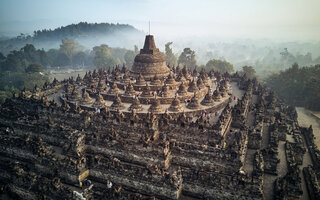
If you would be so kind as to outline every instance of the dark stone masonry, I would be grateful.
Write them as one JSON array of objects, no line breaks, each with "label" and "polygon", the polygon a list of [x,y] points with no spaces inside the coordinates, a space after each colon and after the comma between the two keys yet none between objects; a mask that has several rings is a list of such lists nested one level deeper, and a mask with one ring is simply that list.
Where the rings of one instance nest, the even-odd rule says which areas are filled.
[{"label": "dark stone masonry", "polygon": [[[137,56],[132,68],[118,66],[107,71],[102,69],[87,72],[84,77],[70,78],[60,82],[56,80],[32,91],[23,90],[1,105],[0,114],[0,197],[11,199],[236,199],[300,199],[305,191],[310,199],[319,199],[320,153],[314,142],[312,127],[308,129],[298,127],[296,110],[277,99],[274,94],[262,86],[255,80],[250,80],[237,74],[232,75],[203,70],[166,66],[164,55],[156,48],[153,36],[147,35],[144,47]],[[306,165],[305,156],[310,156],[310,165]],[[263,192],[269,186],[271,193]],[[283,147],[285,152],[281,153]]]}]

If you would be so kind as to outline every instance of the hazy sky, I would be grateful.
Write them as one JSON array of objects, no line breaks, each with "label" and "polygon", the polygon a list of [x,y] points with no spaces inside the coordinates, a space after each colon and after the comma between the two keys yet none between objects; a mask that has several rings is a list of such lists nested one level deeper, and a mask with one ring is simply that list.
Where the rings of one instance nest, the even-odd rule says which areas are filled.
[{"label": "hazy sky", "polygon": [[148,32],[148,21],[151,20],[151,34],[158,35],[165,37],[198,36],[237,37],[238,38],[271,38],[293,40],[319,40],[320,32],[320,0],[202,0],[122,0],[89,0],[85,1],[75,0],[0,0],[0,34],[4,35],[21,33],[29,33],[34,30],[48,28],[54,28],[82,21],[91,22],[106,22],[131,24],[143,31]]}]

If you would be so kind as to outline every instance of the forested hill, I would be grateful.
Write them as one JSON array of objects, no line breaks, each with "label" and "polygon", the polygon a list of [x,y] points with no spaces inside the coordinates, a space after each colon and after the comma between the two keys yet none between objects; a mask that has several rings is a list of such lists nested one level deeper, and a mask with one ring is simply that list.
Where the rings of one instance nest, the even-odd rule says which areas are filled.
[{"label": "forested hill", "polygon": [[71,38],[86,37],[92,35],[109,35],[125,33],[129,32],[134,33],[139,33],[139,31],[132,26],[127,24],[123,24],[95,23],[91,23],[81,22],[77,24],[73,24],[66,26],[57,28],[53,30],[48,29],[50,30],[45,29],[36,31],[34,31],[34,34],[33,39],[38,40],[50,40],[55,39],[60,40],[66,38]]},{"label": "forested hill", "polygon": [[28,35],[22,34],[14,38],[9,39],[0,41],[0,52],[6,55],[13,50],[18,50],[27,44],[33,44],[37,48],[43,48],[47,50],[51,48],[57,48],[63,38],[70,38],[75,40],[83,45],[88,48],[88,49],[101,44],[108,44],[109,46],[120,47],[133,48],[137,39],[142,39],[139,37],[143,37],[144,33],[138,30],[132,26],[127,24],[94,23],[81,22],[79,23],[60,27],[53,30],[47,29],[40,30],[34,31],[33,35]]}]

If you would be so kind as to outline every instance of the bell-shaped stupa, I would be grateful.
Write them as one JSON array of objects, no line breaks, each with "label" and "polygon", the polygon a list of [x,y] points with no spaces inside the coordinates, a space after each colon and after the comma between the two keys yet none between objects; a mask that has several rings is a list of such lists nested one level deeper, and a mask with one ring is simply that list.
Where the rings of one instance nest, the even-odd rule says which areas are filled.
[{"label": "bell-shaped stupa", "polygon": [[146,80],[152,80],[156,74],[158,76],[157,77],[161,79],[169,75],[170,71],[166,64],[166,59],[163,53],[160,52],[158,48],[156,48],[153,35],[147,35],[145,39],[145,41],[143,49],[141,49],[139,54],[135,57],[133,67],[132,65],[131,75],[135,77],[138,77],[141,73]]}]

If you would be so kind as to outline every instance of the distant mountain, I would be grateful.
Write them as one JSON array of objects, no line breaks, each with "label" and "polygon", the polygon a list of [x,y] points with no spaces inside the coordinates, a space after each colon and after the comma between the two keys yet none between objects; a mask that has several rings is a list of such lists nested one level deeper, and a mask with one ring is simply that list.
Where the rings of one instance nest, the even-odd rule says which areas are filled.
[{"label": "distant mountain", "polygon": [[0,40],[0,50],[3,54],[7,54],[13,50],[18,50],[27,44],[33,44],[37,48],[43,48],[47,50],[51,48],[58,48],[60,43],[62,39],[66,38],[70,38],[75,40],[82,45],[87,48],[91,48],[98,45],[103,44],[107,44],[113,47],[121,47],[133,49],[133,47],[136,43],[136,41],[143,40],[144,34],[143,32],[138,30],[132,26],[127,24],[91,23],[83,22],[78,23],[60,27],[53,30],[48,30],[46,29],[34,31],[34,35],[26,35],[22,34],[16,37],[8,39],[4,39]]}]

